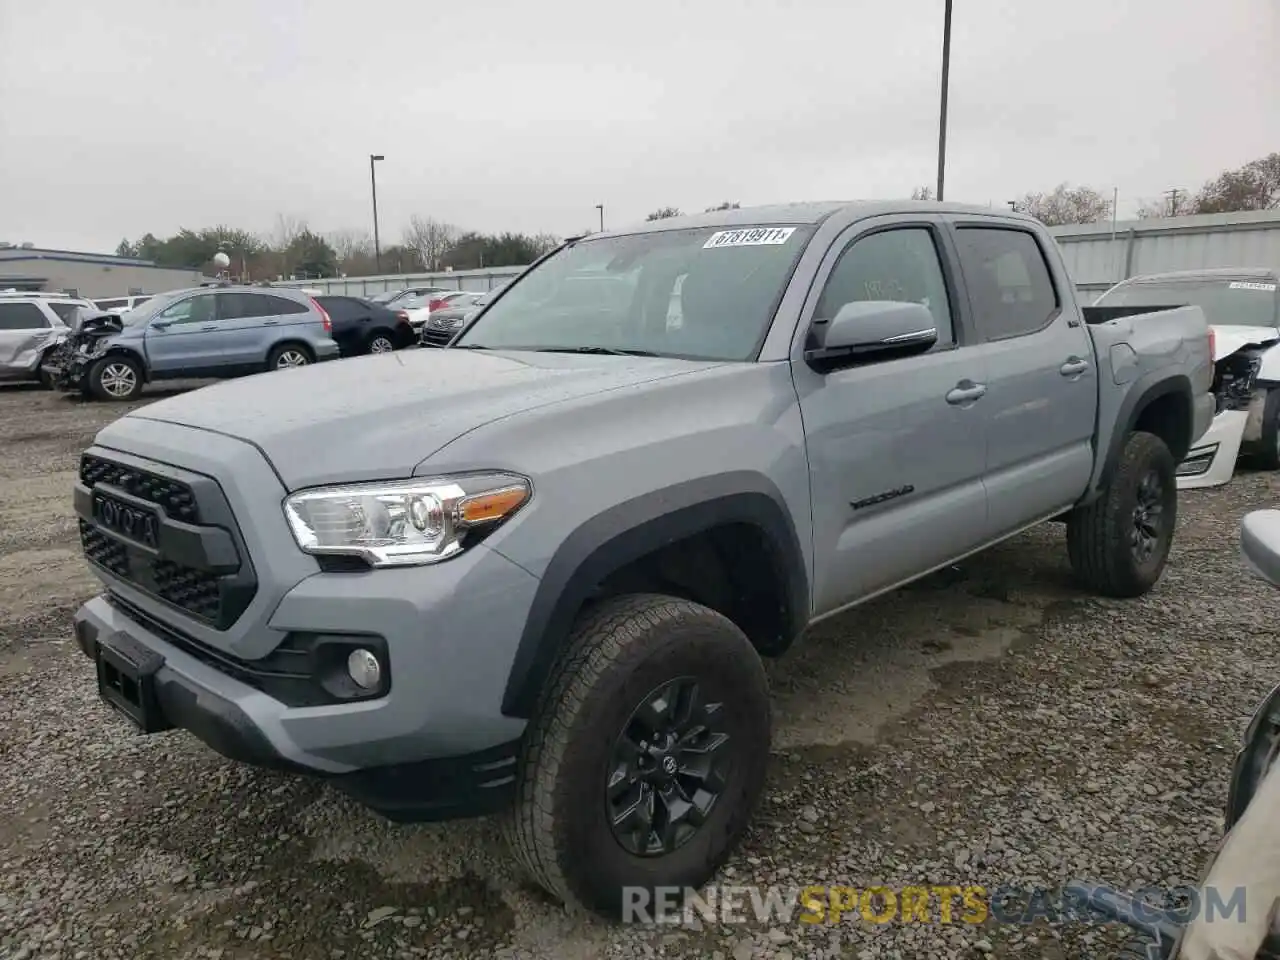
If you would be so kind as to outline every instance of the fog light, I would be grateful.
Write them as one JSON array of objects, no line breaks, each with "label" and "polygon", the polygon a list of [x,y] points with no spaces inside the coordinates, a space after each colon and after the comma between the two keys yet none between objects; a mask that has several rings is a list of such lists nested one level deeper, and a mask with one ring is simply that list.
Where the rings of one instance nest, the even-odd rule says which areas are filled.
[{"label": "fog light", "polygon": [[367,690],[375,689],[379,685],[381,677],[381,666],[376,656],[367,649],[355,649],[349,655],[347,661],[347,669],[352,680],[361,688]]}]

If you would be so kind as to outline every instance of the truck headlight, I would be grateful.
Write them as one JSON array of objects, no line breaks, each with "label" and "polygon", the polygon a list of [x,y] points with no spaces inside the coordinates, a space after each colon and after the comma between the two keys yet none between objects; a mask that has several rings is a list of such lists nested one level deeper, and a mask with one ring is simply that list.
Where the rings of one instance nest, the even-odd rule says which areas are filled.
[{"label": "truck headlight", "polygon": [[512,474],[488,473],[324,488],[300,492],[285,498],[284,513],[300,549],[312,555],[342,555],[360,557],[372,567],[408,566],[434,563],[453,556],[465,548],[468,539],[489,530],[512,515],[529,500],[532,490],[529,479]]}]

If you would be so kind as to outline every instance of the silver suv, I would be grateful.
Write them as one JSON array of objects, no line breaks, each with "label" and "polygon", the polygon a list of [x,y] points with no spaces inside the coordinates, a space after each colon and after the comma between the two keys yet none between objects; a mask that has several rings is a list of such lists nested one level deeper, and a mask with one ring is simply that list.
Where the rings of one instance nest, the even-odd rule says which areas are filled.
[{"label": "silver suv", "polygon": [[332,338],[332,318],[308,292],[290,288],[224,287],[181,290],[155,296],[143,305],[120,316],[100,314],[77,328],[47,365],[53,384],[60,389],[77,390],[104,400],[130,400],[138,395],[146,382],[168,379],[228,378],[262,371],[302,366],[339,357],[339,346]]},{"label": "silver suv", "polygon": [[89,301],[62,294],[35,292],[0,292],[0,382],[20,382],[44,380],[44,360],[52,350],[65,340],[77,309],[95,309]]}]

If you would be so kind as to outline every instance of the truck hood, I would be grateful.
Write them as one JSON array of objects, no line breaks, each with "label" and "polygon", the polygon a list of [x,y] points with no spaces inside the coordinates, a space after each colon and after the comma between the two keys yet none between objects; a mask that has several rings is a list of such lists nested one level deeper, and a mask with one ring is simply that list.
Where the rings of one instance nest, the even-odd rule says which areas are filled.
[{"label": "truck hood", "polygon": [[1222,359],[1249,345],[1263,345],[1280,340],[1280,329],[1273,327],[1262,327],[1238,325],[1221,325],[1215,324],[1210,326],[1214,333],[1215,345],[1215,360]]},{"label": "truck hood", "polygon": [[590,355],[438,349],[406,351],[337,361],[231,380],[151,404],[126,417],[178,424],[238,438],[258,446],[289,490],[324,484],[411,477],[415,467],[457,437],[493,421],[548,405],[720,366],[719,362]]}]

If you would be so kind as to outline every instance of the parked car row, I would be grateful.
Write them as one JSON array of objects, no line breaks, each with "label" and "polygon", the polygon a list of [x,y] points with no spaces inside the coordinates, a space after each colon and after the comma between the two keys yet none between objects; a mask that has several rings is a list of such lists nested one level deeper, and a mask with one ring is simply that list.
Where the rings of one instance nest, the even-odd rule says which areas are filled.
[{"label": "parked car row", "polygon": [[[136,396],[147,382],[169,379],[223,378],[343,357],[389,352],[419,344],[445,346],[486,295],[475,292],[421,288],[382,295],[382,301],[295,288],[222,285],[175,291],[164,294],[92,301],[60,294],[12,291],[0,295],[0,380],[42,382],[51,387],[105,399],[128,400]],[[428,327],[428,316],[440,318]]]}]

